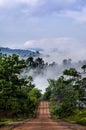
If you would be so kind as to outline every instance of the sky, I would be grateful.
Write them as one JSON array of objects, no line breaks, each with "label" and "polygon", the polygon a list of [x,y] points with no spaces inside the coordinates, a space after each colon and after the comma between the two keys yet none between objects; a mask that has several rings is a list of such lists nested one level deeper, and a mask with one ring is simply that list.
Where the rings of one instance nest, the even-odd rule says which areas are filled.
[{"label": "sky", "polygon": [[75,52],[77,51],[77,55],[81,55],[84,56],[86,52],[85,53],[86,45],[86,0],[0,0],[0,45],[1,47],[20,48],[26,49],[31,48],[41,48],[45,49],[58,48],[59,51],[71,51],[71,50]]}]

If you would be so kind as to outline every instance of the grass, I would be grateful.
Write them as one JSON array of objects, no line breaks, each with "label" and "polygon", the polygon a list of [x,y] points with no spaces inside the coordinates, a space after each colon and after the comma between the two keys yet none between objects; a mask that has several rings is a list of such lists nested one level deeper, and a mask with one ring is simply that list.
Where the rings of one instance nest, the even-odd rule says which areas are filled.
[{"label": "grass", "polygon": [[13,121],[10,119],[5,119],[0,121],[0,126],[3,126],[8,124]]},{"label": "grass", "polygon": [[70,121],[70,122],[82,125],[86,126],[86,109],[82,109],[80,110],[75,110],[75,114],[69,117],[65,118],[66,121]]},{"label": "grass", "polygon": [[[65,120],[72,123],[79,124],[85,126],[86,126],[86,108],[82,109],[78,109],[74,110],[74,114],[68,117],[62,118]],[[59,118],[58,114],[53,114],[54,109],[51,107],[52,103],[51,105],[50,103],[50,111],[52,115],[51,115],[53,119],[59,119]],[[60,117],[60,119],[61,119],[61,118]]]},{"label": "grass", "polygon": [[14,117],[8,118],[4,117],[0,117],[0,126],[3,126],[13,122],[16,122],[25,121],[25,120],[34,118],[34,116],[30,115],[32,116],[20,115],[20,114]]}]

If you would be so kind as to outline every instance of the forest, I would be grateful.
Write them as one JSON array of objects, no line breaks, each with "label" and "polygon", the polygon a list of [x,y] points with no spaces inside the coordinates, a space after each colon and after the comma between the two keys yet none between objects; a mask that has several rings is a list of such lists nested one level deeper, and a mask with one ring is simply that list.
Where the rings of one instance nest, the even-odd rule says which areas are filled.
[{"label": "forest", "polygon": [[[63,75],[58,78],[57,80],[51,79],[48,80],[49,84],[49,85],[46,89],[46,91],[43,98],[46,100],[49,100],[50,102],[51,109],[50,110],[52,114],[53,118],[59,119],[57,118],[64,118],[62,119],[68,118],[68,120],[71,120],[72,117],[73,119],[72,118],[73,122],[75,119],[76,123],[77,123],[81,124],[86,125],[86,77],[82,77],[81,73],[79,72],[74,68],[69,68],[71,69],[67,69],[63,71]],[[86,65],[85,65],[83,67],[82,65],[82,69],[84,70],[85,73]]]},{"label": "forest", "polygon": [[[49,101],[50,105],[50,110],[52,117],[57,119],[60,118],[66,118],[66,120],[69,116],[71,118],[72,115],[75,115],[72,118],[75,118],[75,122],[84,125],[86,125],[86,65],[85,61],[83,61],[79,63],[76,64],[76,67],[72,67],[74,66],[71,59],[64,59],[63,61],[62,70],[58,71],[61,73],[58,75],[58,78],[53,78],[54,76],[54,74],[51,75],[52,78],[47,79],[48,81],[48,87],[47,87],[45,92],[42,96],[42,100],[44,100]],[[58,67],[59,69],[59,65],[55,63],[57,62],[52,62],[51,64],[45,63],[43,59],[38,57],[37,59],[32,58],[34,57],[29,57],[28,59],[27,57],[26,63],[29,68],[35,70],[35,76],[36,76],[40,75],[39,80],[41,80],[41,76],[47,77],[46,76],[47,71],[49,73],[56,71],[57,72]],[[72,120],[70,119],[68,119],[68,120]],[[27,68],[26,70],[28,70]],[[60,72],[61,71],[63,72]]]},{"label": "forest", "polygon": [[[50,105],[50,110],[52,117],[57,119],[60,118],[66,118],[71,116],[77,113],[81,115],[77,122],[77,123],[86,125],[86,74],[86,64],[85,64],[81,66],[82,72],[77,71],[77,69],[73,68],[69,68],[65,69],[61,75],[56,79],[55,80],[52,76],[52,79],[47,79],[48,81],[48,85],[44,94],[42,94],[40,89],[36,88],[35,84],[33,82],[33,77],[29,75],[27,76],[23,76],[21,75],[25,73],[23,72],[28,72],[28,75],[31,69],[36,71],[35,72],[35,76],[40,75],[40,72],[43,76],[43,71],[53,66],[53,70],[55,66],[57,67],[55,62],[51,63],[53,64],[44,63],[44,61],[42,58],[38,57],[34,59],[33,57],[30,57],[26,59],[22,59],[17,55],[16,54],[8,55],[0,53],[0,119],[1,123],[4,118],[14,118],[18,119],[22,117],[23,118],[27,118],[34,117],[36,116],[36,112],[39,102],[42,100],[48,101]],[[70,58],[67,63],[70,64]],[[64,60],[64,64],[68,61]]]},{"label": "forest", "polygon": [[26,64],[24,60],[23,59],[21,60],[20,61],[19,56],[15,55],[15,54],[7,56],[8,55],[2,55],[1,53],[0,58],[0,114],[3,118],[3,116],[8,117],[12,117],[17,116],[17,117],[21,115],[26,116],[34,116],[36,108],[39,102],[39,99],[41,95],[41,91],[36,88],[35,89],[35,85],[32,82],[32,77],[30,76],[26,78],[21,78],[20,75],[21,71],[26,67]]}]

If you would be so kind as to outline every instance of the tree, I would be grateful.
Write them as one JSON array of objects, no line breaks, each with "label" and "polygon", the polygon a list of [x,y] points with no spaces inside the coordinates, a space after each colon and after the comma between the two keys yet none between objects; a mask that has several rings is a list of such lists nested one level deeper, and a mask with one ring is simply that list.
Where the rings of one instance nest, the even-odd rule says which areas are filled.
[{"label": "tree", "polygon": [[84,71],[85,74],[86,72],[86,65],[83,65],[82,68]]},{"label": "tree", "polygon": [[[26,78],[21,78],[20,73],[21,75],[21,72],[26,66],[25,60],[21,59],[17,55],[13,54],[14,55],[8,55],[10,56],[4,55],[3,54],[1,58],[0,56],[0,110],[3,110],[3,114],[4,112],[9,113],[9,111],[13,114],[17,115],[19,114],[26,115],[30,115],[30,113],[34,111],[34,109],[30,109],[33,104],[35,103],[35,105],[36,105],[35,101],[32,101],[30,97],[29,93],[31,93],[31,91],[35,86],[32,82],[33,80],[31,76],[30,76]],[[37,96],[36,98],[38,104],[39,99],[38,101],[38,99],[39,97]]]},{"label": "tree", "polygon": [[41,98],[41,91],[39,89],[35,88],[33,88],[29,93],[30,100],[31,102],[31,106],[30,107],[31,113],[34,113],[35,115],[35,111],[33,110],[36,110],[37,106],[38,107],[40,96]]},{"label": "tree", "polygon": [[76,77],[80,77],[80,76],[76,69],[74,68],[69,68],[71,69],[67,69],[63,71],[63,74],[69,76],[71,76],[75,78]]},{"label": "tree", "polygon": [[33,65],[33,57],[29,57],[26,61],[26,64],[31,65],[29,66]]},{"label": "tree", "polygon": [[[73,68],[69,68],[71,69],[66,70],[68,69],[64,70],[63,74],[65,74],[57,79],[58,80],[54,80],[52,79],[48,80],[49,84],[49,87],[46,89],[49,90],[45,92],[45,96],[47,93],[48,91],[49,93],[47,94],[51,94],[49,95],[49,99],[51,102],[53,110],[52,113],[59,116],[59,117],[63,117],[68,116],[72,114],[73,114],[73,113],[75,109],[80,107],[81,98],[82,100],[84,95],[85,89],[85,79],[83,83],[83,79],[76,79],[76,77],[80,76],[80,73],[75,70],[77,69]],[[69,78],[65,78],[64,75],[67,75]]]}]

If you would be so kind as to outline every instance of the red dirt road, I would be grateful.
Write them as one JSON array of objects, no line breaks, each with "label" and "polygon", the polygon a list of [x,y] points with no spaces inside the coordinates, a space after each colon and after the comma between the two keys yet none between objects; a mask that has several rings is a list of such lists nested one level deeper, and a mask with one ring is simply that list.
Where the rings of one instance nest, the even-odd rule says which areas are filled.
[{"label": "red dirt road", "polygon": [[7,128],[7,127],[0,129],[1,130],[86,130],[86,127],[85,127],[78,125],[69,123],[61,120],[57,120],[57,121],[51,119],[50,116],[49,107],[48,102],[43,101],[41,102],[40,103],[37,113],[37,118],[32,120],[28,120],[24,122],[22,122],[18,124],[14,125],[14,127],[11,127],[11,126]]}]

